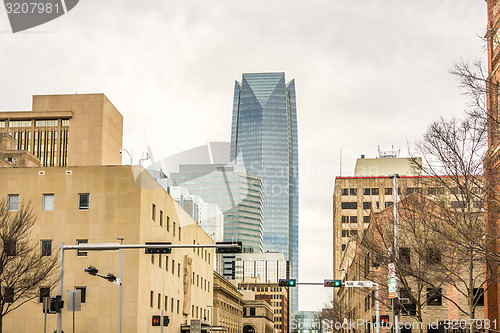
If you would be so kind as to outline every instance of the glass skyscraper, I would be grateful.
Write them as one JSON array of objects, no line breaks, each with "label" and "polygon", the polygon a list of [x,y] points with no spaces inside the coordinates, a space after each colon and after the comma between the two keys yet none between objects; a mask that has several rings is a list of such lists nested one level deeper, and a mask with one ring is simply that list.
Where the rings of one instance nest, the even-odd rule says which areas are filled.
[{"label": "glass skyscraper", "polygon": [[[297,278],[298,274],[298,166],[297,125],[295,84],[294,79],[286,84],[285,73],[261,73],[243,74],[241,83],[236,81],[234,93],[230,157],[233,162],[239,164],[244,164],[248,172],[261,176],[263,185],[263,224],[264,250],[283,253],[286,259],[290,261],[292,278]],[[294,287],[292,299],[292,310],[296,311],[298,307],[298,295]]]}]

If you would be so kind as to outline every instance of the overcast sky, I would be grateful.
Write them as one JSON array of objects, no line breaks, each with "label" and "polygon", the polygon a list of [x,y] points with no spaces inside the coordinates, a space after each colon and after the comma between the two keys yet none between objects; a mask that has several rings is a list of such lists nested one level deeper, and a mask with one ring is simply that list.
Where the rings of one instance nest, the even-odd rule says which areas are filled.
[{"label": "overcast sky", "polygon": [[[300,177],[300,282],[319,282],[332,276],[332,191],[335,177],[340,174],[340,153],[342,149],[342,176],[352,175],[356,158],[362,154],[377,158],[379,145],[382,150],[399,149],[405,157],[408,145],[421,137],[428,123],[440,116],[461,116],[465,104],[456,81],[448,72],[453,63],[465,59],[485,58],[483,40],[486,23],[486,4],[484,0],[369,0],[357,1],[335,0],[213,0],[148,0],[82,0],[75,8],[60,18],[28,31],[12,34],[4,7],[0,7],[0,110],[30,110],[32,94],[105,93],[124,117],[124,147],[134,151],[135,162],[148,144],[157,159],[212,141],[229,141],[234,83],[245,72],[285,71],[287,80],[296,79]],[[303,286],[299,290],[301,310],[319,310],[329,293],[322,287]]]}]

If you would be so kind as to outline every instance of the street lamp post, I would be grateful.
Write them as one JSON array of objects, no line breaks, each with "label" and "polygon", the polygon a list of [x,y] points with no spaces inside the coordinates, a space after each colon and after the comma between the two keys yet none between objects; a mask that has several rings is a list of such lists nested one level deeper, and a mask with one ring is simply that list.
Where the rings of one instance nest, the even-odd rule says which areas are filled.
[{"label": "street lamp post", "polygon": [[[393,205],[394,227],[394,233],[393,248],[394,260],[396,264],[399,257],[399,246],[398,242],[399,234],[398,208],[398,183],[397,179],[399,178],[399,174],[393,174],[389,176],[393,181]],[[394,327],[394,333],[399,333],[399,315],[396,311],[396,299],[399,298],[399,293],[398,288],[397,277],[396,275],[395,283],[396,297],[392,299],[392,307]],[[394,266],[397,267],[397,265]]]},{"label": "street lamp post", "polygon": [[212,333],[213,321],[213,305],[209,305],[206,307],[210,308],[211,315],[210,324],[210,333]]},{"label": "street lamp post", "polygon": [[[120,275],[119,296],[119,316],[118,329],[118,333],[121,333],[122,329],[122,307],[123,287],[123,250],[124,249],[120,248]],[[123,245],[124,237],[117,237],[118,240],[120,240],[120,245]]]}]

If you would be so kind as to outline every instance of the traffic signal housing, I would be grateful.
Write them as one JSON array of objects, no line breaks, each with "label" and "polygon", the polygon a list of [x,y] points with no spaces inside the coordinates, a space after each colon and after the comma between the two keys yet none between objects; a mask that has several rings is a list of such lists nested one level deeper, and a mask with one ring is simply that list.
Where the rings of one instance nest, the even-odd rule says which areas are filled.
[{"label": "traffic signal housing", "polygon": [[324,287],[333,287],[338,288],[342,287],[342,281],[340,280],[325,279],[324,282]]},{"label": "traffic signal housing", "polygon": [[[158,248],[150,248],[146,247],[145,250],[145,254],[161,254],[166,253],[164,254],[169,254],[171,253],[171,249],[170,247]],[[162,245],[167,246],[173,244],[170,242],[146,242],[145,244],[146,246],[151,245]]]},{"label": "traffic signal housing", "polygon": [[296,285],[296,280],[294,279],[279,279],[279,286],[284,287],[295,287]]},{"label": "traffic signal housing", "polygon": [[89,273],[89,274],[94,276],[98,273],[98,269],[97,268],[93,266],[89,266],[89,267],[83,270],[88,273]]},{"label": "traffic signal housing", "polygon": [[217,247],[216,249],[216,253],[242,253],[242,242],[240,241],[236,241],[238,242],[216,242],[216,245],[237,245],[234,247],[220,247],[222,248]]},{"label": "traffic signal housing", "polygon": [[152,318],[152,326],[160,326],[160,316],[158,315],[153,315]]},{"label": "traffic signal housing", "polygon": [[55,296],[57,297],[51,297],[50,302],[50,309],[48,313],[60,313],[62,308],[64,307],[64,300],[62,300],[62,296],[60,295]]}]

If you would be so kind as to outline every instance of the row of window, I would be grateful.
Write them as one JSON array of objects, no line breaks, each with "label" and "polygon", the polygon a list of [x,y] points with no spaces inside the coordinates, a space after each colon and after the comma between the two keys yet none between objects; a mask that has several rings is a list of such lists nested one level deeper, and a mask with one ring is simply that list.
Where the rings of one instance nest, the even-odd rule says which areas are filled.
[{"label": "row of window", "polygon": [[[42,194],[42,209],[45,211],[50,211],[54,210],[55,196],[54,194]],[[90,193],[78,193],[78,210],[90,210]],[[11,211],[19,211],[19,194],[8,194],[8,209]]]},{"label": "row of window", "polygon": [[[358,220],[357,216],[341,216],[341,222],[344,223],[357,223],[358,221]],[[363,223],[369,223],[370,221],[370,216],[363,216]]]},{"label": "row of window", "polygon": [[[341,208],[344,209],[356,209],[359,207],[358,206],[357,202],[342,202],[341,204]],[[372,207],[372,202],[363,202],[363,209],[371,209]],[[385,208],[387,208],[393,205],[393,202],[391,201],[386,201],[385,204]],[[378,209],[381,207],[380,206],[379,202],[376,202],[376,208]]]},{"label": "row of window", "polygon": [[[426,193],[430,195],[442,195],[446,193],[446,189],[443,187],[426,187]],[[353,196],[358,194],[357,188],[341,188],[341,195],[345,196],[349,195]],[[424,194],[424,188],[420,187],[407,187],[405,190],[406,194],[410,194],[417,193]],[[379,188],[363,188],[363,195],[379,195]],[[463,191],[457,187],[453,187],[449,189],[451,194],[458,194]],[[389,188],[384,188],[384,195],[393,195],[393,187]],[[479,187],[473,187],[472,190],[473,193],[478,194],[482,193],[482,189]],[[398,194],[401,194],[401,189],[398,187]]]},{"label": "row of window", "polygon": [[[172,234],[175,238],[176,236],[176,231],[178,231],[177,234],[179,241],[181,240],[181,228],[179,225],[177,230],[176,222],[172,221]],[[157,206],[153,202],[152,207],[152,220],[156,222],[157,216]],[[164,214],[163,210],[159,209],[159,223],[162,228],[164,225]],[[168,232],[170,232],[170,218],[167,214],[166,219],[166,225],[165,225],[167,233]]]},{"label": "row of window", "polygon": [[357,236],[358,234],[358,230],[349,230],[343,229],[342,232],[342,237]]},{"label": "row of window", "polygon": [[[164,298],[164,303],[163,303],[165,312],[166,311],[168,311],[169,306],[168,306],[170,302],[170,312],[179,314],[180,312],[180,300],[175,300],[172,296],[169,303],[169,299],[167,295],[165,295]],[[150,307],[154,306],[155,295],[154,291],[150,291]],[[157,308],[161,310],[161,306],[162,296],[159,292],[157,295]]]}]

